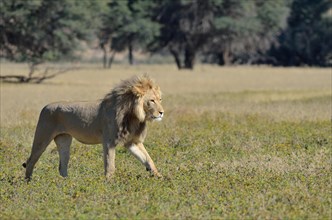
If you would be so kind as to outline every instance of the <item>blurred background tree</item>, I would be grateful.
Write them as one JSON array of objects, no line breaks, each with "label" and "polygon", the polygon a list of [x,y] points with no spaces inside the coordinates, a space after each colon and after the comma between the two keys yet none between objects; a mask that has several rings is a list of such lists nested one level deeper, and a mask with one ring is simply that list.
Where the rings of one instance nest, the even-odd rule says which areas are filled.
[{"label": "blurred background tree", "polygon": [[65,57],[73,57],[76,52],[80,49],[80,42],[83,40],[87,41],[94,39],[94,34],[99,24],[98,18],[101,5],[101,2],[97,1],[47,0],[35,0],[31,1],[19,0],[1,0],[1,11],[0,26],[1,32],[0,36],[1,50],[1,56],[11,61],[26,62],[29,64],[30,70],[28,77],[17,77],[22,81],[39,80],[46,77],[46,71],[42,76],[34,77],[36,66],[47,61],[54,61],[62,59]]},{"label": "blurred background tree", "polygon": [[316,66],[331,66],[332,56],[332,1],[328,0],[293,0],[291,6],[291,12],[288,21],[288,26],[282,33],[279,38],[279,46],[272,47],[270,54],[274,59],[274,63],[272,64],[287,66],[299,66],[303,65]]},{"label": "blurred background tree", "polygon": [[[128,49],[128,60],[130,65],[134,65],[134,58],[133,51],[139,49],[144,51],[148,43],[150,42],[159,35],[159,23],[153,21],[152,18],[156,3],[153,1],[131,0],[120,1],[116,0],[109,1],[107,12],[103,16],[103,24],[101,31],[106,40],[110,41],[109,48],[115,52],[121,52]],[[104,57],[104,67],[106,60]],[[107,65],[110,66],[111,62]]]},{"label": "blurred background tree", "polygon": [[[167,47],[173,56],[178,68],[192,69],[194,65],[197,54],[208,41],[211,36],[213,13],[213,7],[222,1],[218,0],[197,0],[193,1],[183,0],[159,0],[157,6],[156,14],[154,18],[161,24],[160,35],[150,44],[153,51],[154,50],[159,50]],[[181,58],[181,54],[183,54],[183,59]]]},{"label": "blurred background tree", "polygon": [[270,47],[282,30],[286,25],[286,19],[288,15],[288,9],[285,1],[277,0],[279,1],[252,0],[248,1],[238,0],[224,0],[214,7],[214,29],[212,34],[213,36],[206,49],[208,54],[212,54],[212,62],[216,62],[220,65],[230,65],[234,63],[243,64],[241,63],[249,64],[254,63],[263,58],[265,53]]},{"label": "blurred background tree", "polygon": [[[257,0],[125,0],[97,0],[93,1],[85,0],[35,0],[31,1],[19,0],[0,0],[0,29],[1,57],[17,62],[28,62],[30,66],[30,79],[34,71],[36,65],[48,61],[56,61],[77,55],[83,42],[99,41],[100,48],[104,51],[104,67],[110,66],[116,53],[128,51],[128,60],[130,64],[135,64],[134,51],[138,51],[144,54],[168,54],[173,57],[178,69],[192,69],[197,61],[222,65],[243,64],[266,64],[290,66],[296,65],[325,66],[331,66],[332,60],[332,12],[330,0],[279,0],[275,1]],[[20,79],[29,81],[29,77]]]}]

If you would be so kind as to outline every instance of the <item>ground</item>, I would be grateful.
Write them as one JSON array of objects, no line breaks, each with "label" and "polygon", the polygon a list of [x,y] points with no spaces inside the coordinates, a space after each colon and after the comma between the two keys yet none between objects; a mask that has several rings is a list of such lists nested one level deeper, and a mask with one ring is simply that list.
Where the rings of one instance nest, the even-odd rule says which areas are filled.
[{"label": "ground", "polygon": [[[199,65],[192,71],[178,71],[174,65],[115,66],[106,70],[93,65],[83,65],[81,69],[72,71],[39,85],[0,84],[1,101],[0,172],[0,219],[70,218],[91,219],[137,218],[146,219],[199,219],[226,218],[230,219],[261,218],[265,219],[288,218],[327,219],[331,217],[331,140],[331,69],[303,68],[240,67],[222,68],[217,66]],[[147,73],[158,82],[163,92],[164,120],[159,123],[150,123],[145,145],[159,170],[164,175],[163,179],[152,178],[140,163],[121,146],[116,149],[116,174],[110,183],[103,177],[102,145],[90,146],[75,141],[72,144],[68,178],[62,178],[58,172],[58,156],[54,142],[50,145],[37,164],[32,180],[28,185],[24,180],[24,170],[21,165],[29,155],[34,132],[40,109],[48,103],[63,100],[92,100],[102,98],[119,81],[133,75]],[[1,63],[1,74],[19,74],[27,72],[26,65]]]}]

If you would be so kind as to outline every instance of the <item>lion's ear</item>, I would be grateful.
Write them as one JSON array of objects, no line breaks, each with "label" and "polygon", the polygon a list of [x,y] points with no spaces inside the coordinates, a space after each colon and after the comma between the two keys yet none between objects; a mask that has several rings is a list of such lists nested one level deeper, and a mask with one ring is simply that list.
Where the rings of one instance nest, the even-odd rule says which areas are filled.
[{"label": "lion's ear", "polygon": [[132,91],[135,96],[139,97],[143,97],[145,93],[144,89],[141,87],[137,86],[133,86]]},{"label": "lion's ear", "polygon": [[160,88],[158,85],[154,87],[154,90],[159,91],[157,92],[161,93]]},{"label": "lion's ear", "polygon": [[136,96],[140,98],[144,96],[146,92],[150,89],[151,89],[153,88],[149,85],[135,85],[137,86],[133,86],[132,91],[134,94]]}]

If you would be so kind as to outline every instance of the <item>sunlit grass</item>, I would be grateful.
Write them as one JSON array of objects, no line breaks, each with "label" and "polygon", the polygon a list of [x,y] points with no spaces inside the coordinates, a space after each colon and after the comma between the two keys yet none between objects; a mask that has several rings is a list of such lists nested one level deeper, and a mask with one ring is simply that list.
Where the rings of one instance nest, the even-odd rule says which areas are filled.
[{"label": "sunlit grass", "polygon": [[[40,85],[1,84],[0,198],[0,219],[13,219],[58,218],[63,219],[79,218],[90,219],[136,218],[149,219],[197,219],[228,218],[232,219],[263,218],[329,219],[331,215],[331,132],[331,75],[329,69],[249,67],[220,68],[215,66],[199,66],[193,71],[178,71],[171,65],[131,67],[114,66],[110,71],[90,66],[67,73]],[[23,179],[24,171],[21,165],[29,155],[35,127],[40,109],[47,103],[60,100],[90,100],[102,98],[118,81],[134,74],[147,72],[160,84],[164,94],[163,103],[166,111],[165,118],[161,123],[150,123],[145,145],[160,171],[164,175],[164,179],[151,178],[140,163],[122,147],[116,149],[116,173],[112,182],[106,182],[103,176],[102,145],[89,146],[73,141],[68,178],[64,179],[58,175],[58,156],[54,142],[50,145],[37,164],[32,181],[27,185]],[[5,64],[0,70],[16,74],[24,70],[25,66]]]}]

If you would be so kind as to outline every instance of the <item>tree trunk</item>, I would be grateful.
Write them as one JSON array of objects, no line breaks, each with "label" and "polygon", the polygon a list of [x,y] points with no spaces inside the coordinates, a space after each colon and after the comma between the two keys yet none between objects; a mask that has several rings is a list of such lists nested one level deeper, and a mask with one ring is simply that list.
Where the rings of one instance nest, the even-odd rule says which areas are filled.
[{"label": "tree trunk", "polygon": [[101,48],[103,51],[103,67],[106,68],[107,68],[107,63],[108,53],[106,48],[104,44],[101,44]]},{"label": "tree trunk", "polygon": [[224,49],[223,55],[224,65],[227,66],[231,65],[231,58],[228,47],[225,51]]},{"label": "tree trunk", "polygon": [[113,50],[112,54],[108,61],[108,68],[111,68],[112,63],[113,63],[116,52],[117,51]]},{"label": "tree trunk", "polygon": [[179,56],[179,52],[175,50],[170,48],[170,51],[174,58],[177,66],[179,70],[182,68],[181,61]]},{"label": "tree trunk", "polygon": [[224,50],[217,54],[218,62],[219,66],[220,65],[228,66],[232,64],[232,56],[231,56],[229,48],[226,47]]},{"label": "tree trunk", "polygon": [[135,64],[134,63],[133,51],[133,47],[132,42],[129,42],[128,48],[129,52],[128,57],[130,66],[131,65]]},{"label": "tree trunk", "polygon": [[224,63],[223,54],[221,51],[220,53],[217,53],[216,57],[217,55],[218,65],[222,66],[226,63]]},{"label": "tree trunk", "polygon": [[110,44],[109,38],[102,38],[101,40],[100,38],[100,43],[99,45],[100,47],[103,52],[103,68],[107,68],[108,52],[109,52]]},{"label": "tree trunk", "polygon": [[185,57],[184,66],[185,64],[184,68],[189,69],[193,69],[195,60],[196,51],[192,48],[187,47],[185,50]]}]

